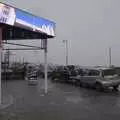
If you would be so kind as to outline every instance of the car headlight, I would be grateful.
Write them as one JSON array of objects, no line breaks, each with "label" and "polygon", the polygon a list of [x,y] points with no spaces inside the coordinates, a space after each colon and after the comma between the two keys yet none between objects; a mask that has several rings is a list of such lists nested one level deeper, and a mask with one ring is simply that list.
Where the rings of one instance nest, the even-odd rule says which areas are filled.
[{"label": "car headlight", "polygon": [[103,84],[107,84],[109,82],[105,81],[100,82]]}]

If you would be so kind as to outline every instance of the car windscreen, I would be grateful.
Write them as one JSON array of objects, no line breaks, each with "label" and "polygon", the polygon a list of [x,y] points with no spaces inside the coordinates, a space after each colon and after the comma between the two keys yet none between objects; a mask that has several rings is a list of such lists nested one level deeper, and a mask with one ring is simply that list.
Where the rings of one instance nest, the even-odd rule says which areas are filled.
[{"label": "car windscreen", "polygon": [[88,72],[88,76],[99,76],[100,74],[101,73],[97,70],[91,70],[89,71]]},{"label": "car windscreen", "polygon": [[106,69],[108,70],[103,70],[103,76],[112,76],[116,75],[116,70],[114,69]]}]

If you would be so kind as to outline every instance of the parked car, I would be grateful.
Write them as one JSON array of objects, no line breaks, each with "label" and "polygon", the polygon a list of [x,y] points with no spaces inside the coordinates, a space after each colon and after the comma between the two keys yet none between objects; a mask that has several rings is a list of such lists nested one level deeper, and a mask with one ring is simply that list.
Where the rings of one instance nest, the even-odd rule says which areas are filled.
[{"label": "parked car", "polygon": [[33,70],[33,72],[32,70],[29,74],[28,72],[28,79],[27,77],[28,83],[28,85],[37,85],[37,72]]},{"label": "parked car", "polygon": [[54,81],[64,82],[68,82],[69,76],[69,72],[67,67],[63,66],[58,66],[51,74],[51,80]]},{"label": "parked car", "polygon": [[77,84],[78,80],[78,76],[81,75],[82,75],[83,71],[82,68],[78,68],[75,66],[73,67],[71,68],[73,69],[69,69],[69,77],[68,81],[69,83],[77,85],[78,83]]},{"label": "parked car", "polygon": [[91,69],[86,69],[86,73],[85,71],[81,76],[76,77],[76,80],[79,81],[80,85],[83,86],[92,87],[98,89],[96,90],[100,90],[100,91],[105,89],[111,87],[115,90],[118,90],[118,88],[120,84],[120,78],[117,74],[115,69],[111,68],[93,68]]},{"label": "parked car", "polygon": [[28,85],[37,85],[37,79],[33,77],[30,77],[28,80]]}]

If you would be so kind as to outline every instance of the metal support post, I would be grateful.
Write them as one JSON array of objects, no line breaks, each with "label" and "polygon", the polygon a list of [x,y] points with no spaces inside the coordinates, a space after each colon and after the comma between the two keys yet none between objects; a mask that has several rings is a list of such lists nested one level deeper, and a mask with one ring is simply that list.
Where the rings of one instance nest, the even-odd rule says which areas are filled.
[{"label": "metal support post", "polygon": [[1,61],[2,55],[2,28],[0,28],[0,106],[2,103],[2,89],[1,80],[1,76],[2,72],[1,67],[2,59]]},{"label": "metal support post", "polygon": [[48,90],[48,86],[47,73],[47,39],[45,39],[44,42],[44,57],[45,63],[44,67],[45,77],[45,94],[47,94]]},{"label": "metal support post", "polygon": [[66,66],[68,66],[68,41],[66,39]]},{"label": "metal support post", "polygon": [[68,41],[67,40],[63,40],[64,44],[65,42],[66,52],[66,66],[68,66]]}]

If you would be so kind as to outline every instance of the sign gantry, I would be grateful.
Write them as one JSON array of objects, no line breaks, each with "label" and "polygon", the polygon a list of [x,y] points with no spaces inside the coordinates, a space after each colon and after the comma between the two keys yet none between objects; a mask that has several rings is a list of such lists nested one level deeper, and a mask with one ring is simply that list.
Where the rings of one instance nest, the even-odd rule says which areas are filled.
[{"label": "sign gantry", "polygon": [[[55,36],[55,31],[56,23],[52,21],[37,16],[22,10],[7,4],[3,3],[0,2],[0,57],[1,57],[2,49],[2,42],[8,40],[6,41],[12,40],[31,39],[41,39],[44,46],[43,46],[45,54],[45,93],[47,93],[47,39],[56,37]],[[1,58],[0,59],[0,105],[1,103]]]}]

